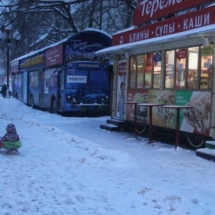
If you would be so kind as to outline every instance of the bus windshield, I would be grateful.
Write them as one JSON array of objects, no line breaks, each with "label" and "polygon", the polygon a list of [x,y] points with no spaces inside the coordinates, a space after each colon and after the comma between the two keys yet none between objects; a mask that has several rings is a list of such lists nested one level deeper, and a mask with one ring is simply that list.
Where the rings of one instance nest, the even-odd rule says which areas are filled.
[{"label": "bus windshield", "polygon": [[66,82],[66,87],[69,88],[87,88],[88,86],[87,79],[88,81],[89,72],[87,70],[83,70],[73,71],[69,70],[67,71]]},{"label": "bus windshield", "polygon": [[93,71],[90,71],[90,87],[93,88],[107,88],[109,85],[109,81],[108,81],[109,76],[107,72],[108,71],[101,70],[103,71],[94,70],[96,71],[91,70]]},{"label": "bus windshield", "polygon": [[66,82],[66,88],[90,88],[107,88],[109,85],[108,75],[107,71],[95,70],[83,70],[73,71],[69,70],[67,71]]}]

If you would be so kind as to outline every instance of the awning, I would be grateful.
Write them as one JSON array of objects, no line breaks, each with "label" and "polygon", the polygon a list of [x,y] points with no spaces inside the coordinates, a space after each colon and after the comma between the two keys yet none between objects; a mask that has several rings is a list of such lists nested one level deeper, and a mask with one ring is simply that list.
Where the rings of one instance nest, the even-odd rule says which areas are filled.
[{"label": "awning", "polygon": [[175,41],[178,40],[185,38],[190,37],[200,36],[215,35],[215,24],[214,24],[206,26],[202,27],[201,27],[183,32],[158,37],[144,40],[136,42],[125,44],[114,46],[99,50],[100,51],[95,52],[96,55],[103,54],[111,54],[124,53],[124,52],[134,48],[137,47],[143,46],[147,46],[151,44],[159,44],[165,42],[169,42],[175,40]]}]

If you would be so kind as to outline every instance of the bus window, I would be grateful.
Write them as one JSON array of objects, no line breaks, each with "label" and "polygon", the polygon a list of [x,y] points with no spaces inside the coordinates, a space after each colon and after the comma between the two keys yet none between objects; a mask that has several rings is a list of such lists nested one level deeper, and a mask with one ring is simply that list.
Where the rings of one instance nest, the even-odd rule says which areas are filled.
[{"label": "bus window", "polygon": [[58,87],[58,70],[57,69],[53,69],[52,72],[50,79],[52,80],[50,80],[51,84],[51,87],[56,88]]},{"label": "bus window", "polygon": [[193,47],[188,49],[188,69],[187,84],[187,88],[190,89],[197,89],[197,83],[198,71],[199,59],[199,47]]},{"label": "bus window", "polygon": [[108,88],[109,86],[109,75],[107,71],[103,70],[104,71],[98,70],[92,71],[91,69],[90,74],[90,87],[93,88]]},{"label": "bus window", "polygon": [[34,72],[30,72],[30,87],[38,87],[39,79],[38,81],[39,77],[39,71],[32,71]]},{"label": "bus window", "polygon": [[22,75],[21,74],[17,74],[15,77],[15,86],[16,88],[20,88],[22,85]]},{"label": "bus window", "polygon": [[165,56],[166,60],[165,75],[165,88],[173,88],[174,72],[175,56],[175,51],[173,50],[169,51],[166,51]]},{"label": "bus window", "polygon": [[86,70],[67,70],[66,79],[66,88],[87,88],[88,86],[88,71]]}]

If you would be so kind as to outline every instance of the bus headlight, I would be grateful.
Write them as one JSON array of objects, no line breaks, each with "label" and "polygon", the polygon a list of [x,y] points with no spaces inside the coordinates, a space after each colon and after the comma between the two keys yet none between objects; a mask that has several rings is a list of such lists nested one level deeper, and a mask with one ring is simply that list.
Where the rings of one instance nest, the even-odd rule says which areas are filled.
[{"label": "bus headlight", "polygon": [[67,94],[66,99],[69,103],[71,101],[71,97],[72,96],[68,95]]}]

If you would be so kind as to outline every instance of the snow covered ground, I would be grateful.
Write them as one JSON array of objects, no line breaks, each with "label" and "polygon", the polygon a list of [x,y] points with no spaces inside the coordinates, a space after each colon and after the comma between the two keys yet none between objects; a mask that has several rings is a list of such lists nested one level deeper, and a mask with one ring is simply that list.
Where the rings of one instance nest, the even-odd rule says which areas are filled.
[{"label": "snow covered ground", "polygon": [[64,117],[33,109],[14,99],[4,99],[0,96],[0,137],[4,134],[7,123],[15,123],[23,145],[19,150],[19,154],[4,155],[5,149],[0,149],[1,165],[1,171],[0,180],[1,184],[0,201],[0,214],[5,215],[111,215],[215,215],[214,201],[215,197],[215,163],[196,157],[195,152],[179,148],[175,150],[174,146],[156,142],[154,147],[147,143],[147,139],[136,140],[131,138],[127,138],[128,134],[121,132],[109,132],[99,128],[100,124],[105,122],[108,117],[86,118]]}]

